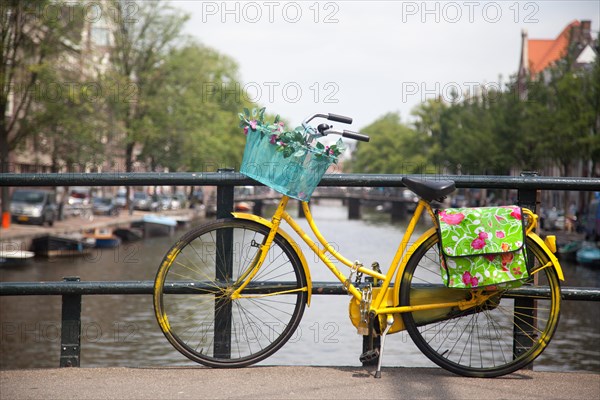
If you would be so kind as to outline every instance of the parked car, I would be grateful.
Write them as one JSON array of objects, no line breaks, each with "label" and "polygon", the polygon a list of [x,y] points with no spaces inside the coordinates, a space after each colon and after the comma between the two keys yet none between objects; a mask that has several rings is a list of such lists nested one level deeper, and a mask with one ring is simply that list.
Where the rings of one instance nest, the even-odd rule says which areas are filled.
[{"label": "parked car", "polygon": [[71,187],[67,202],[69,205],[74,206],[89,205],[91,202],[91,188],[87,187]]},{"label": "parked car", "polygon": [[111,198],[95,197],[92,199],[93,213],[99,215],[117,216],[119,213],[119,208],[116,203],[114,199]]},{"label": "parked car", "polygon": [[172,207],[172,197],[167,195],[161,195],[159,196],[155,196],[159,204],[159,209],[164,210],[170,210]]},{"label": "parked car", "polygon": [[183,209],[187,208],[188,204],[185,194],[181,193],[177,193],[172,197],[171,204],[172,209]]},{"label": "parked car", "polygon": [[10,209],[13,221],[32,223],[40,225],[47,223],[51,227],[57,218],[58,210],[55,192],[36,189],[16,189],[12,195]]},{"label": "parked car", "polygon": [[115,203],[118,207],[125,208],[127,204],[126,192],[118,192],[115,198]]},{"label": "parked car", "polygon": [[137,210],[150,211],[157,211],[159,207],[158,197],[152,196],[143,192],[135,192],[133,199],[133,208]]},{"label": "parked car", "polygon": [[192,206],[193,208],[196,204],[200,204],[200,205],[204,204],[204,193],[202,189],[200,188],[199,188],[194,191],[191,200]]}]

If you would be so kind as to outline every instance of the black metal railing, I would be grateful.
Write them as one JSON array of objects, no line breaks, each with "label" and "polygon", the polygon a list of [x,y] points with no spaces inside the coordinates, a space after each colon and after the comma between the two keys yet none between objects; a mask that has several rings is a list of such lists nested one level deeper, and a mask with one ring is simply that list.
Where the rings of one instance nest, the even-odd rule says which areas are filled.
[{"label": "black metal railing", "polygon": [[[153,281],[80,281],[78,277],[66,277],[64,281],[48,282],[0,282],[0,296],[23,296],[56,295],[62,296],[61,336],[60,355],[60,367],[80,366],[81,336],[81,320],[82,296],[87,295],[153,295]],[[600,301],[600,288],[564,287],[561,291],[562,299],[572,301]],[[312,295],[343,295],[348,293],[342,284],[329,282],[313,282]],[[542,297],[549,295],[541,288],[522,288],[512,290],[516,298],[523,298],[523,295]],[[171,293],[187,293],[188,288],[184,286],[169,289]],[[195,285],[194,290],[198,290]],[[261,292],[259,288],[256,292]],[[507,297],[511,297],[510,293]]]},{"label": "black metal railing", "polygon": [[[46,174],[18,174],[10,173],[0,175],[0,186],[177,186],[217,186],[217,217],[227,217],[234,208],[234,186],[259,185],[257,182],[231,170],[219,170],[218,172],[182,173],[68,173]],[[153,281],[103,282],[80,282],[78,277],[67,277],[64,282],[0,282],[0,296],[45,295],[61,295],[63,302],[62,310],[61,349],[60,366],[79,366],[81,323],[81,296],[86,295],[136,294],[141,295],[152,295]],[[458,188],[516,189],[518,193],[518,203],[522,206],[536,210],[538,190],[600,191],[600,180],[595,178],[563,177],[540,177],[535,174],[525,174],[521,176],[476,176],[418,175],[419,178],[431,180],[449,179],[454,180]],[[324,176],[319,186],[366,187],[402,187],[402,175],[360,174],[336,174]],[[562,288],[562,296],[566,300],[600,301],[600,288]],[[347,294],[342,285],[323,282],[313,282],[313,294]]]},{"label": "black metal railing", "polygon": [[[229,169],[223,169],[216,172],[136,173],[121,173],[117,172],[101,173],[49,173],[45,174],[25,173],[21,174],[13,173],[1,174],[0,179],[0,186],[163,186],[242,186],[263,185],[242,174]],[[318,186],[367,187],[403,187],[402,178],[408,176],[431,180],[449,179],[455,181],[457,188],[507,189],[528,190],[553,190],[600,191],[600,179],[596,178],[576,177],[548,177],[525,173],[520,176],[464,175],[410,175],[388,174],[325,174]]]}]

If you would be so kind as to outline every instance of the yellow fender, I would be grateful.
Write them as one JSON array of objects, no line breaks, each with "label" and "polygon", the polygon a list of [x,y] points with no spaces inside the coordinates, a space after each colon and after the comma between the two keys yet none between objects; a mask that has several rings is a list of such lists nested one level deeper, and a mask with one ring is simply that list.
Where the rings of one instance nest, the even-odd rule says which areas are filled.
[{"label": "yellow fender", "polygon": [[[280,227],[277,232],[279,234],[288,241],[295,251],[298,256],[303,267],[307,282],[307,288],[308,292],[307,301],[307,305],[310,306],[311,297],[312,293],[312,281],[309,268],[304,255],[301,249],[288,233],[283,230]],[[232,212],[231,214],[237,219],[241,219],[253,221],[258,223],[270,229],[272,226],[272,222],[264,218],[255,215],[244,213],[240,213]]]}]

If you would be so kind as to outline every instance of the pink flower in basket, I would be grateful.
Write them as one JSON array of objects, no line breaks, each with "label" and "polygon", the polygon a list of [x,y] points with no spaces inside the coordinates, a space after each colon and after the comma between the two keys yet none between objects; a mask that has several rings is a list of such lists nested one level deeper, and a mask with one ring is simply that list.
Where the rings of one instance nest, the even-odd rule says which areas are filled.
[{"label": "pink flower in basket", "polygon": [[440,214],[440,219],[444,222],[449,225],[457,225],[461,223],[465,216],[461,213],[453,214],[448,214],[443,210],[441,210],[439,216]]},{"label": "pink flower in basket", "polygon": [[474,276],[471,275],[469,271],[465,271],[463,274],[462,279],[463,283],[467,286],[476,287],[478,286],[478,278]]},{"label": "pink flower in basket", "polygon": [[252,130],[256,130],[258,123],[256,120],[252,120],[248,123],[250,123],[250,126]]},{"label": "pink flower in basket", "polygon": [[270,144],[274,145],[277,144],[278,136],[279,135],[273,134],[272,134],[270,138]]},{"label": "pink flower in basket", "polygon": [[244,126],[243,131],[244,129],[244,134],[247,135],[249,130],[249,127],[248,126]]}]

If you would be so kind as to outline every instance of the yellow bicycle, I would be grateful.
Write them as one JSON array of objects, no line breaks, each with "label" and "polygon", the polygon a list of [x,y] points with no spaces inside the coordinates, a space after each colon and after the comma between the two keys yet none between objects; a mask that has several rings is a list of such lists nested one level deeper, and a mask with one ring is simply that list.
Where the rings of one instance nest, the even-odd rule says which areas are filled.
[{"label": "yellow bicycle", "polygon": [[[190,230],[168,251],[157,272],[154,288],[154,309],[160,327],[169,342],[189,359],[210,367],[243,367],[263,360],[278,350],[293,334],[301,319],[306,305],[310,305],[312,290],[309,264],[300,247],[283,228],[282,220],[301,238],[344,286],[351,297],[351,320],[360,335],[381,336],[381,349],[373,348],[361,356],[361,360],[378,359],[376,378],[380,373],[386,334],[406,330],[419,349],[436,364],[456,374],[477,377],[495,377],[513,372],[527,365],[540,355],[554,334],[559,318],[561,268],[551,249],[555,250],[553,238],[541,239],[534,231],[538,216],[524,209],[529,278],[518,288],[481,287],[470,289],[447,288],[441,281],[438,226],[432,203],[441,200],[455,189],[454,181],[422,180],[404,177],[403,184],[418,195],[420,199],[387,272],[383,273],[346,258],[329,244],[317,228],[307,202],[301,204],[315,242],[286,211],[290,197],[283,195],[271,220],[250,214],[233,213],[231,218],[217,220]],[[434,225],[414,241],[413,234],[420,219],[428,215]],[[319,126],[327,134],[336,133],[364,140],[369,138],[347,131],[341,132]],[[348,276],[337,268],[333,258],[351,269]],[[317,114],[336,121],[346,122],[345,117]],[[356,279],[357,275],[373,277],[370,281]]]}]

